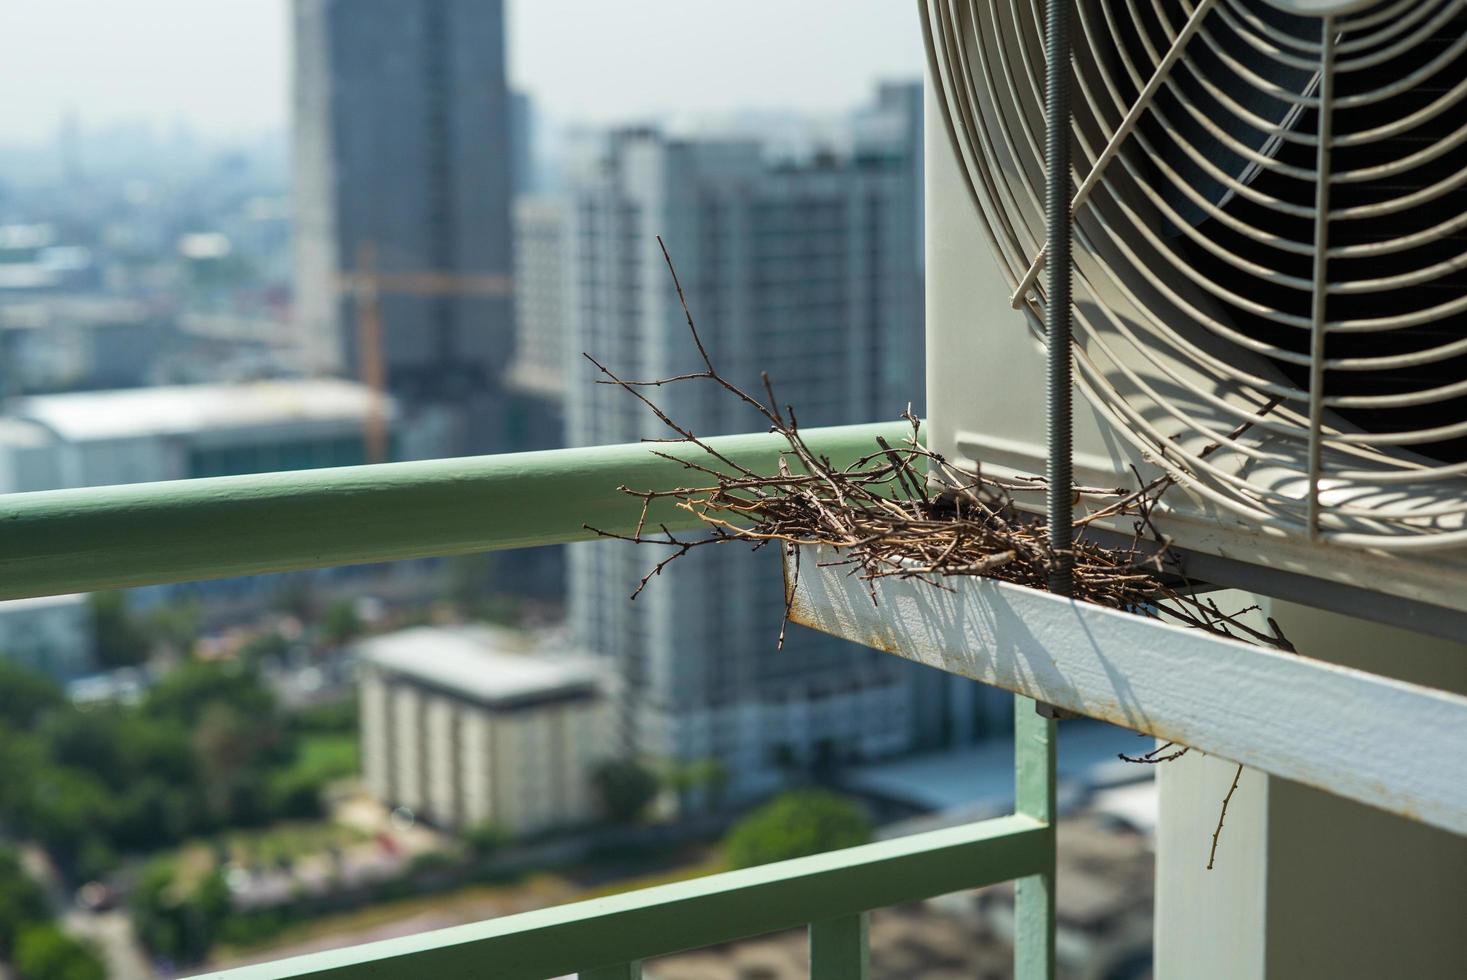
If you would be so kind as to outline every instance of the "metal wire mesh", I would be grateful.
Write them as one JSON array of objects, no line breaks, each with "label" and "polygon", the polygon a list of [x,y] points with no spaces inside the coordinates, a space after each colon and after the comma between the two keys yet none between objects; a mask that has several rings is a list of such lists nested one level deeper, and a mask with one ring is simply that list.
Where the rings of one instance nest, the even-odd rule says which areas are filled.
[{"label": "metal wire mesh", "polygon": [[[1293,12],[1310,4],[1240,0],[1087,0],[1073,6],[1076,364],[1080,386],[1120,433],[1178,476],[1205,504],[1294,533],[1390,550],[1467,544],[1467,150],[1467,1],[1387,0],[1325,17]],[[928,0],[923,9],[932,77],[940,82],[945,120],[1003,272],[1038,331],[1044,309],[1044,33],[1042,0]],[[1280,398],[1241,439],[1228,433]],[[1224,449],[1202,458],[1203,448],[1217,441]]]}]

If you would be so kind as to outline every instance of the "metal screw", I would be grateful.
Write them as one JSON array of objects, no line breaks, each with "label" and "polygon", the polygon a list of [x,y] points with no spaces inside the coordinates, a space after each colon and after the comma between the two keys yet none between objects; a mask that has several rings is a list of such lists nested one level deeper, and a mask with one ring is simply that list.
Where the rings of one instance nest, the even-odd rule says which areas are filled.
[{"label": "metal screw", "polygon": [[1048,481],[1047,506],[1051,551],[1050,590],[1057,595],[1072,594],[1072,533],[1073,505],[1071,373],[1072,311],[1070,88],[1070,14],[1068,0],[1047,0],[1047,154],[1046,212],[1048,257],[1046,262],[1048,301],[1045,309],[1048,376]]}]

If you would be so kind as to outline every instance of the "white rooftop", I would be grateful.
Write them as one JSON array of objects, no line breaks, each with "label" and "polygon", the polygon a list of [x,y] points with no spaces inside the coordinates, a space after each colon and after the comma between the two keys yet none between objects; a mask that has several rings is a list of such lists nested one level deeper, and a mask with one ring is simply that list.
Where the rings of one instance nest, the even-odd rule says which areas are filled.
[{"label": "white rooftop", "polygon": [[485,626],[439,627],[416,627],[364,640],[356,646],[363,660],[383,669],[494,707],[508,707],[593,693],[599,687],[600,675],[594,663],[584,658],[555,657],[534,653],[524,634]]},{"label": "white rooftop", "polygon": [[[977,806],[999,813],[1012,805],[1014,790],[1013,738],[995,737],[974,745],[851,767],[841,775],[846,787],[932,811],[955,810]],[[1067,787],[1082,793],[1153,777],[1155,767],[1123,762],[1116,757],[1119,752],[1139,754],[1154,746],[1154,741],[1138,739],[1134,733],[1099,722],[1077,721],[1064,723],[1057,756],[1057,773],[1062,797]]]},{"label": "white rooftop", "polygon": [[1099,812],[1121,819],[1141,832],[1154,836],[1157,828],[1159,804],[1159,787],[1153,779],[1127,785],[1106,788],[1096,792],[1090,801],[1090,807]]},{"label": "white rooftop", "polygon": [[44,427],[32,421],[8,416],[0,416],[0,444],[18,448],[38,448],[50,445],[53,439]]},{"label": "white rooftop", "polygon": [[29,329],[44,328],[60,324],[85,327],[121,324],[131,326],[143,321],[162,318],[163,314],[143,302],[119,297],[74,295],[54,296],[7,302],[0,306],[0,329]]},{"label": "white rooftop", "polygon": [[369,388],[359,383],[337,379],[294,379],[222,384],[180,385],[34,396],[18,400],[9,408],[13,416],[36,421],[70,442],[186,433],[212,429],[236,429],[314,421],[348,421],[359,424],[369,411],[373,394]]},{"label": "white rooftop", "polygon": [[82,605],[87,601],[86,593],[74,593],[72,594],[51,595],[0,601],[0,616],[16,612],[46,608],[59,608]]}]

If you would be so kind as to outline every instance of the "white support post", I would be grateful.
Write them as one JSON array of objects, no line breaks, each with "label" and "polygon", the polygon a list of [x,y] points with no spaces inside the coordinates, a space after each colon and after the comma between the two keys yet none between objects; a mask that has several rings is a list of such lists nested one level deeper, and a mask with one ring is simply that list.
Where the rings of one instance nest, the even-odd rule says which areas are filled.
[{"label": "white support post", "polygon": [[[1467,836],[1426,826],[1279,778],[1246,769],[1230,803],[1212,871],[1206,870],[1213,828],[1236,765],[1195,753],[1159,767],[1160,810],[1158,826],[1155,948],[1157,980],[1262,980],[1266,978],[1327,977],[1331,980],[1376,980],[1383,977],[1459,978],[1467,967]],[[1272,613],[1301,651],[1339,663],[1457,692],[1467,692],[1467,644],[1445,642],[1296,606],[1272,602]],[[1384,756],[1410,756],[1418,745],[1378,745]]]}]

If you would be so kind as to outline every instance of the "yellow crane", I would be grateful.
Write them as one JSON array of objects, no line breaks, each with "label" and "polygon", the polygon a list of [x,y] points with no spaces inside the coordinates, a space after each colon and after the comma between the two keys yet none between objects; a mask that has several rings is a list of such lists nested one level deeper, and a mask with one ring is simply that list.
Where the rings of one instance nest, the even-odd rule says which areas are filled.
[{"label": "yellow crane", "polygon": [[358,245],[355,268],[341,274],[339,288],[353,297],[356,311],[360,378],[373,394],[364,421],[364,440],[369,462],[381,462],[387,459],[387,432],[383,407],[387,385],[383,338],[383,322],[380,299],[382,295],[505,297],[513,294],[512,276],[492,274],[465,275],[433,270],[409,272],[380,272],[377,267],[376,242],[366,241]]}]

